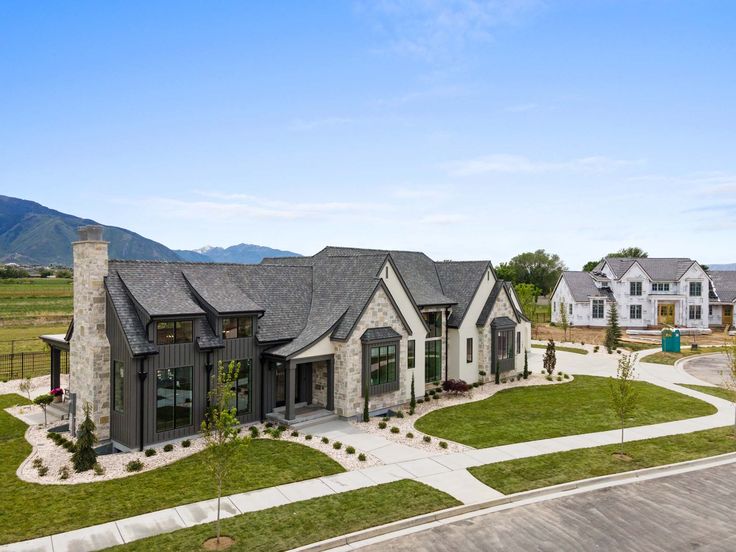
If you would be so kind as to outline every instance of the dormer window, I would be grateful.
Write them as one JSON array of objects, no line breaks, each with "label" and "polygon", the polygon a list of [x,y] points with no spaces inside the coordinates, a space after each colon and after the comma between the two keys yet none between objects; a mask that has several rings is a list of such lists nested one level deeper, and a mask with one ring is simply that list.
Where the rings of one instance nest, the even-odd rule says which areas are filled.
[{"label": "dormer window", "polygon": [[160,321],[156,323],[156,340],[157,344],[162,345],[185,343],[191,343],[193,339],[193,322],[190,320],[183,320],[181,321]]},{"label": "dormer window", "polygon": [[252,317],[234,317],[230,318],[223,318],[223,324],[222,335],[223,339],[230,339],[252,337],[253,333],[253,324]]}]

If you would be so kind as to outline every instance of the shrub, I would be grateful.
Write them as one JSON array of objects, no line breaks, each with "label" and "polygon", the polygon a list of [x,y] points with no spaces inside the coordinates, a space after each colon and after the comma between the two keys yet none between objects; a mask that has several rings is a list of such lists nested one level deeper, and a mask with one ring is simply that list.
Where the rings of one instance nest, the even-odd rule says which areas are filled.
[{"label": "shrub", "polygon": [[281,423],[278,427],[278,431],[283,432],[287,429],[287,426],[282,424]]},{"label": "shrub", "polygon": [[387,423],[385,421],[381,421],[380,423],[379,421],[378,427],[381,429],[385,429],[387,427]]},{"label": "shrub", "polygon": [[272,428],[274,424],[271,422],[266,422],[265,425],[266,428]]},{"label": "shrub", "polygon": [[477,388],[479,385],[479,383],[478,382],[474,382],[472,385],[473,388]]},{"label": "shrub", "polygon": [[407,432],[406,434],[406,438],[411,439],[415,438],[414,437],[414,434],[411,432]]},{"label": "shrub", "polygon": [[321,442],[325,444],[328,444],[329,443],[329,439],[326,437],[322,437]]},{"label": "shrub", "polygon": [[423,400],[425,399],[421,398],[416,400],[417,404],[421,404],[425,401]]},{"label": "shrub", "polygon": [[126,471],[129,472],[140,472],[144,465],[142,461],[137,459],[136,460],[132,460],[127,463],[125,467]]},{"label": "shrub", "polygon": [[94,473],[99,476],[104,475],[105,471],[104,467],[100,464],[99,463],[95,463],[93,467]]},{"label": "shrub", "polygon": [[429,395],[431,396],[435,396],[436,395],[436,391],[433,389],[429,391]]},{"label": "shrub", "polygon": [[347,454],[355,454],[355,448],[352,446],[347,446],[345,450]]},{"label": "shrub", "polygon": [[292,437],[297,437],[299,436],[299,432],[295,430],[296,431],[292,431],[291,434]]},{"label": "shrub", "polygon": [[152,448],[147,448],[144,453],[146,457],[151,457],[157,454],[156,450]]},{"label": "shrub", "polygon": [[562,377],[558,375],[557,377],[557,381],[562,381]]},{"label": "shrub", "polygon": [[486,372],[482,370],[479,370],[478,374],[481,376],[486,376]]},{"label": "shrub", "polygon": [[342,443],[338,441],[337,441],[333,443],[333,448],[336,450],[338,450],[342,448]]},{"label": "shrub", "polygon": [[362,462],[365,462],[366,460],[366,455],[364,453],[360,453],[358,456],[358,460]]},{"label": "shrub", "polygon": [[580,342],[581,346],[585,346],[585,342],[583,341]]},{"label": "shrub", "polygon": [[501,383],[505,384],[506,382],[507,384],[507,378],[505,377],[503,378],[501,378]]},{"label": "shrub", "polygon": [[191,441],[188,439],[186,439],[181,442],[181,446],[184,448],[189,448],[191,445]]},{"label": "shrub", "polygon": [[433,397],[433,399],[438,400],[440,399],[440,396],[436,394],[437,395],[433,395],[432,399]]},{"label": "shrub", "polygon": [[429,435],[425,435],[423,438],[423,441],[428,443],[431,442],[431,437]]},{"label": "shrub", "polygon": [[271,431],[271,437],[274,439],[280,439],[283,432],[280,428],[272,428]]},{"label": "shrub", "polygon": [[400,419],[402,419],[404,418],[404,414],[403,411],[400,410],[396,412],[396,417]]},{"label": "shrub", "polygon": [[43,462],[41,458],[39,457],[35,457],[32,463],[32,467],[37,469],[43,465]]},{"label": "shrub", "polygon": [[414,375],[412,372],[412,376],[410,388],[410,403],[409,414],[412,415],[415,413],[416,406],[415,385]]},{"label": "shrub", "polygon": [[564,379],[568,379],[570,378],[569,374],[564,374]]},{"label": "shrub", "polygon": [[75,447],[74,443],[70,441],[65,439],[62,444],[63,447],[69,452],[74,453],[75,449]]},{"label": "shrub", "polygon": [[400,431],[399,427],[395,426],[392,426],[390,430],[392,434],[398,434]]},{"label": "shrub", "polygon": [[621,350],[619,349],[616,350],[617,354],[621,354]]},{"label": "shrub", "polygon": [[552,376],[548,375],[546,377],[547,382],[548,381],[553,381],[553,380]]},{"label": "shrub", "polygon": [[68,479],[70,475],[70,471],[68,466],[64,464],[59,470],[59,478],[60,480],[64,480]]},{"label": "shrub", "polygon": [[96,426],[90,417],[91,406],[88,403],[84,405],[84,418],[78,429],[76,448],[73,453],[72,460],[75,471],[80,472],[91,470],[97,461],[97,454],[93,446],[98,442],[95,433]]},{"label": "shrub", "polygon": [[448,447],[448,443],[444,441],[440,441],[439,444],[439,446],[443,449],[447,449]]},{"label": "shrub", "polygon": [[306,440],[312,440],[313,436],[310,434],[306,434],[305,437]]},{"label": "shrub", "polygon": [[443,388],[441,387],[436,387],[435,390],[436,393],[441,393],[443,390]]},{"label": "shrub", "polygon": [[458,394],[463,394],[468,392],[471,388],[471,386],[463,380],[459,379],[450,379],[443,382],[442,386],[443,390],[449,393]]},{"label": "shrub", "polygon": [[260,433],[259,428],[256,426],[253,426],[249,427],[249,430],[251,438],[255,438],[254,439],[258,437]]},{"label": "shrub", "polygon": [[164,452],[170,452],[174,449],[174,445],[170,443],[164,446],[163,449]]},{"label": "shrub", "polygon": [[40,466],[38,469],[38,475],[41,477],[43,477],[47,475],[49,470],[48,466]]},{"label": "shrub", "polygon": [[437,380],[432,382],[435,387],[436,385],[436,387],[440,385],[440,384],[439,380]]},{"label": "shrub", "polygon": [[597,345],[595,346],[594,347],[593,352],[596,353],[599,351],[599,346]]},{"label": "shrub", "polygon": [[429,399],[429,395],[428,391],[425,391],[424,398],[424,400],[428,400]]}]

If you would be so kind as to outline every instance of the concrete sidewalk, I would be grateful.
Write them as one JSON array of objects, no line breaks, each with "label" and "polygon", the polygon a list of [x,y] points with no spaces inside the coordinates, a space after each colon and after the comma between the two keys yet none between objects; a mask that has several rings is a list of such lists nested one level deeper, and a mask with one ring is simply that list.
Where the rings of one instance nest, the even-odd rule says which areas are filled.
[{"label": "concrete sidewalk", "polygon": [[[373,454],[383,461],[384,465],[228,496],[223,503],[226,517],[403,479],[413,479],[443,491],[465,504],[482,503],[504,495],[477,480],[467,471],[469,467],[551,453],[618,443],[621,431],[615,430],[533,441],[447,454],[435,455],[364,432],[348,422],[336,420],[314,426],[309,430],[314,434],[337,440]],[[0,551],[87,552],[133,541],[141,538],[213,521],[217,512],[214,499],[177,507],[46,537],[2,546]],[[634,441],[727,426],[733,424],[733,405],[725,400],[676,385],[677,382],[705,384],[678,367],[639,363],[639,379],[706,401],[715,406],[719,412],[709,416],[632,428],[625,431],[625,441]],[[558,365],[564,372],[605,376],[615,374],[617,358],[601,354],[594,365],[580,361],[590,355],[559,352]],[[531,369],[541,369],[541,351],[529,356]]]}]

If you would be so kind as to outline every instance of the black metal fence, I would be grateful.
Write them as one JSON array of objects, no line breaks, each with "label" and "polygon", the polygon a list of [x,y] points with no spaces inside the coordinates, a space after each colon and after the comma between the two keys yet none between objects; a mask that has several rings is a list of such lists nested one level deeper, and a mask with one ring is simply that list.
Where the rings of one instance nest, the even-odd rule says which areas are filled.
[{"label": "black metal fence", "polygon": [[[20,379],[45,375],[50,375],[50,352],[21,352],[12,354],[0,354],[0,381],[16,379]],[[60,369],[61,373],[67,374],[69,370],[69,355],[67,351],[61,351],[60,356]]]}]

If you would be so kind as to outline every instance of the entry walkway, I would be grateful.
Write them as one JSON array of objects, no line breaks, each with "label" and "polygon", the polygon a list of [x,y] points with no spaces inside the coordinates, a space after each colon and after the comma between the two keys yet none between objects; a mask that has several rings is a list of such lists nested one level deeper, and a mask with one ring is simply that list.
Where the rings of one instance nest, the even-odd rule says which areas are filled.
[{"label": "entry walkway", "polygon": [[[448,493],[465,504],[479,503],[504,495],[477,480],[467,471],[469,467],[551,453],[618,443],[621,432],[614,430],[540,440],[439,455],[391,442],[379,436],[366,433],[348,422],[336,420],[311,427],[311,432],[374,454],[383,461],[382,465],[230,496],[224,499],[225,518],[231,516],[403,479],[413,479]],[[0,551],[87,552],[133,541],[141,538],[213,521],[216,514],[216,501],[207,500],[60,534],[3,546]],[[715,406],[719,412],[709,416],[626,429],[626,442],[727,426],[733,424],[733,405],[725,400],[676,385],[680,383],[708,384],[691,376],[681,368],[640,362],[637,369],[640,379],[701,399]],[[616,357],[598,353],[595,364],[591,366],[589,355],[558,352],[558,366],[563,372],[604,376],[616,374]],[[542,353],[535,350],[528,356],[532,370],[540,370]]]}]

